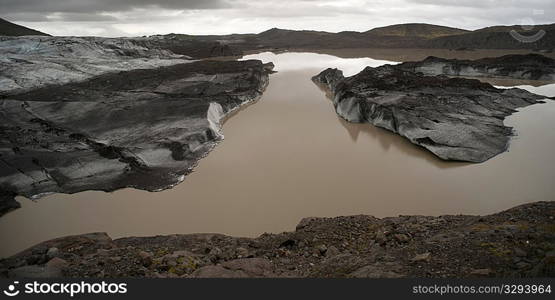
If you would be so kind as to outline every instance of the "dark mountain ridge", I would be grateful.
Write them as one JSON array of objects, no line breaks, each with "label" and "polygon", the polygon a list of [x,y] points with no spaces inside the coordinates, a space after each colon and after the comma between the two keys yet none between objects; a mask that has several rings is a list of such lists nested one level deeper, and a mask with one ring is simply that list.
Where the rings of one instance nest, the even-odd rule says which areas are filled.
[{"label": "dark mountain ridge", "polygon": [[399,24],[376,28],[369,30],[363,33],[368,34],[386,36],[418,37],[427,39],[460,34],[466,33],[470,32],[467,30],[461,29],[444,26],[427,24],[423,23],[408,23],[406,24]]},{"label": "dark mountain ridge", "polygon": [[32,35],[49,36],[48,34],[32,29],[19,25],[15,24],[4,19],[0,18],[0,36],[25,36]]},{"label": "dark mountain ridge", "polygon": [[[211,35],[197,36],[174,34],[170,35],[182,41],[215,41],[230,45],[236,52],[261,49],[274,49],[278,50],[299,49],[333,49],[356,48],[413,48],[454,49],[517,49],[540,50],[544,52],[552,51],[555,44],[555,24],[551,24],[532,26],[493,26],[472,31],[437,25],[414,23],[400,24],[376,28],[364,32],[350,31],[345,31],[334,33],[330,32],[306,30],[297,30],[274,28],[255,34]],[[515,32],[524,37],[530,37],[539,32],[543,32],[540,39],[524,42],[514,37],[511,31]]]}]

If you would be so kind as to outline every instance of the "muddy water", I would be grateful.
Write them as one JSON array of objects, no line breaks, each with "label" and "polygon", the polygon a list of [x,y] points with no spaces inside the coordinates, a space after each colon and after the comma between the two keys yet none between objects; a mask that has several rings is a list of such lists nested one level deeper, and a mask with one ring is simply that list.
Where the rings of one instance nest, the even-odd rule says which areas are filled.
[{"label": "muddy water", "polygon": [[[171,190],[155,193],[126,189],[111,193],[87,192],[71,195],[50,195],[36,203],[19,197],[23,207],[0,218],[0,256],[9,255],[41,241],[59,236],[99,231],[106,231],[113,237],[202,232],[216,232],[239,236],[256,236],[264,232],[292,231],[301,218],[311,216],[332,216],[358,214],[369,214],[381,217],[403,214],[488,214],[527,202],[555,199],[555,164],[551,163],[555,147],[555,101],[522,109],[506,120],[506,124],[514,126],[518,135],[512,140],[510,151],[481,164],[450,163],[441,161],[422,149],[387,131],[364,124],[350,124],[337,117],[326,94],[310,81],[310,77],[329,66],[342,68],[348,76],[354,74],[367,65],[376,66],[387,62],[367,58],[347,59],[322,54],[288,53],[278,55],[263,53],[247,57],[274,62],[278,73],[271,75],[270,84],[261,100],[241,110],[224,124],[225,140],[208,155],[185,181]],[[555,97],[555,84],[537,87],[527,86],[521,87]]]}]

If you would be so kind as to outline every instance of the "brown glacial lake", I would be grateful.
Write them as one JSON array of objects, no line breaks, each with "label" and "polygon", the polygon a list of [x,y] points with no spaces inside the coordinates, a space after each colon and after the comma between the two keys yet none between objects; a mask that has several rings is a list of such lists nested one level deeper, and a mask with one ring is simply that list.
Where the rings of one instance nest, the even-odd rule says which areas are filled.
[{"label": "brown glacial lake", "polygon": [[[367,124],[347,123],[336,115],[331,102],[309,78],[327,67],[338,67],[348,75],[353,75],[368,65],[377,66],[388,62],[366,58],[341,58],[331,55],[308,53],[262,53],[248,56],[274,62],[278,73],[271,75],[270,84],[261,100],[240,110],[226,121],[223,128],[225,140],[214,149],[182,183],[170,190],[154,193],[131,189],[125,189],[110,193],[91,191],[71,195],[53,194],[34,202],[18,196],[23,207],[0,218],[0,256],[10,255],[41,241],[61,236],[102,231],[113,237],[163,235],[177,233],[214,232],[237,236],[257,236],[265,232],[279,232],[293,230],[302,217],[367,214],[380,217],[413,214],[429,215],[452,214],[489,214],[528,202],[555,199],[555,165],[552,160],[555,149],[555,101],[527,107],[507,119],[505,123],[515,128],[517,135],[512,139],[509,151],[481,164],[445,162],[394,134]],[[555,96],[555,84],[536,87],[525,85],[520,87],[545,95]],[[503,81],[507,85],[518,85],[522,83]]]}]

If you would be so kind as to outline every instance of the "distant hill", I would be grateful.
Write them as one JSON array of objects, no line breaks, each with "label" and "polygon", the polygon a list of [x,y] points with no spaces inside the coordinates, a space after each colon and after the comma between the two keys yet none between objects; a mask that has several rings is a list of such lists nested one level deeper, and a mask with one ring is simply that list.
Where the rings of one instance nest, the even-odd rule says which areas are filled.
[{"label": "distant hill", "polygon": [[48,34],[35,30],[19,25],[15,24],[4,19],[0,18],[0,36],[19,36],[34,35],[49,36]]},{"label": "distant hill", "polygon": [[275,28],[257,34],[255,38],[256,42],[263,45],[270,45],[273,47],[282,47],[286,48],[291,47],[304,47],[316,44],[325,45],[329,43],[329,39],[335,37],[334,33],[318,31],[302,30],[291,30]]},{"label": "distant hill", "polygon": [[[525,25],[511,25],[509,26],[491,26],[476,30],[473,32],[508,32],[512,30],[517,30],[515,31],[521,32],[525,31],[524,28],[528,26]],[[546,24],[542,25],[531,25],[528,27],[532,27],[531,31],[538,30],[542,30],[550,31],[555,30],[555,24]]]},{"label": "distant hill", "polygon": [[[428,48],[437,48],[456,49],[460,48],[479,49],[537,49],[552,50],[555,46],[555,24],[539,25],[535,26],[530,30],[525,30],[521,25],[505,26],[496,26],[484,28],[458,35],[441,37],[433,39],[427,42],[425,46]],[[538,41],[527,43],[520,42],[508,33],[514,30],[523,36],[531,36],[543,29],[544,35]]]},{"label": "distant hill", "polygon": [[[223,40],[228,39],[233,42],[233,47],[240,49],[251,49],[270,48],[285,49],[304,48],[309,49],[314,48],[318,49],[361,48],[428,48],[451,49],[528,49],[551,50],[555,44],[555,24],[534,26],[533,30],[525,31],[521,25],[507,26],[494,26],[473,31],[437,25],[417,23],[400,24],[376,28],[364,32],[346,31],[337,33],[303,30],[291,30],[275,28],[253,35],[218,37]],[[515,39],[509,33],[512,29],[525,36],[531,36],[539,30],[544,30],[545,34],[540,40],[530,43],[524,43]]]},{"label": "distant hill", "polygon": [[[521,25],[505,26],[494,26],[472,31],[444,26],[416,23],[400,24],[376,28],[364,32],[346,31],[336,33],[306,30],[296,30],[273,28],[257,34],[242,34],[203,36],[181,35],[177,41],[175,35],[166,35],[162,40],[172,39],[174,44],[170,49],[174,51],[181,48],[177,53],[185,54],[192,53],[195,47],[199,47],[199,42],[207,43],[206,47],[214,47],[215,43],[220,43],[212,52],[221,53],[237,53],[259,49],[273,49],[277,50],[300,49],[334,49],[357,48],[423,48],[446,49],[524,49],[548,52],[553,51],[555,43],[555,24],[541,25],[536,26],[531,30],[525,30]],[[514,30],[525,37],[532,36],[540,30],[545,31],[541,39],[531,42],[524,42],[517,40],[510,32]]]},{"label": "distant hill", "polygon": [[275,28],[273,28],[266,31],[262,32],[257,35],[260,38],[276,38],[287,37],[293,35],[302,35],[323,36],[332,35],[333,33],[326,32],[322,31],[302,30],[291,30]]},{"label": "distant hill", "polygon": [[[303,48],[362,48],[366,47],[381,48],[428,48],[451,49],[530,49],[552,51],[555,46],[555,24],[541,25],[535,26],[531,29],[519,25],[509,26],[495,26],[471,31],[443,26],[411,23],[413,24],[400,24],[377,28],[362,33],[350,31],[346,32],[332,33],[301,31],[290,33],[295,38],[289,39],[282,35],[278,44],[273,40],[258,39],[263,44],[271,46],[283,46],[285,41],[289,41],[290,48],[295,48],[295,42],[300,42]],[[509,32],[515,31],[525,37],[532,36],[540,30],[544,31],[542,38],[532,42],[523,42],[516,39]],[[301,33],[304,37],[299,36]]]},{"label": "distant hill", "polygon": [[387,36],[410,37],[414,37],[430,39],[444,36],[448,36],[462,34],[470,31],[461,29],[443,26],[419,23],[409,23],[407,24],[401,24],[393,25],[382,27],[375,28],[365,32],[365,33],[375,35]]}]

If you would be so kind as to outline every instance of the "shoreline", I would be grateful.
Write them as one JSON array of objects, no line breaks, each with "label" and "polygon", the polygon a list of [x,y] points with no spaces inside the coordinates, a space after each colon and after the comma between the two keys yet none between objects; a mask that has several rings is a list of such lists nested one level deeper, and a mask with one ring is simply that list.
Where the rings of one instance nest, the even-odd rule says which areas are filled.
[{"label": "shoreline", "polygon": [[[25,199],[20,200],[29,202],[29,207],[24,207],[25,213],[12,215],[11,221],[4,223],[5,228],[20,228],[21,235],[32,237],[27,240],[15,236],[12,245],[6,245],[5,249],[11,249],[2,253],[4,256],[11,255],[20,250],[41,241],[56,237],[98,231],[105,231],[115,238],[127,236],[146,236],[159,234],[206,232],[217,232],[234,236],[243,236],[254,237],[264,232],[271,232],[275,233],[292,229],[300,218],[311,215],[320,216],[338,216],[356,213],[375,215],[379,217],[394,216],[400,213],[411,214],[437,215],[442,214],[479,214],[490,213],[522,203],[517,199],[527,199],[534,200],[549,199],[542,196],[542,191],[538,197],[532,194],[500,198],[496,195],[479,200],[481,196],[472,195],[473,200],[455,204],[465,197],[455,194],[449,197],[446,193],[441,197],[431,192],[421,192],[417,194],[407,193],[397,193],[386,190],[383,196],[376,195],[371,199],[365,199],[362,204],[352,200],[347,200],[349,209],[342,208],[340,203],[333,209],[315,209],[321,202],[332,203],[337,196],[327,196],[331,194],[341,194],[340,190],[350,190],[351,195],[356,195],[364,190],[356,188],[356,184],[347,183],[339,178],[335,179],[321,178],[326,182],[340,183],[330,193],[312,192],[319,189],[315,187],[310,191],[302,190],[290,193],[284,192],[273,196],[265,195],[255,192],[246,193],[252,201],[244,200],[236,196],[241,194],[240,187],[243,182],[249,182],[256,187],[265,185],[254,178],[249,181],[239,181],[229,177],[233,172],[218,171],[218,165],[226,165],[226,157],[233,157],[232,161],[240,161],[241,155],[234,155],[234,153],[248,153],[240,147],[232,148],[236,141],[241,141],[241,136],[249,135],[249,128],[259,120],[273,120],[269,123],[279,124],[275,120],[268,117],[275,115],[282,115],[293,107],[285,106],[284,111],[277,109],[283,105],[270,105],[268,110],[258,110],[256,106],[249,106],[252,102],[241,106],[240,110],[252,108],[250,119],[247,111],[245,122],[236,120],[230,124],[230,135],[224,136],[230,139],[223,144],[225,151],[217,151],[215,161],[211,158],[205,162],[209,167],[201,166],[200,173],[193,176],[192,181],[185,182],[179,187],[161,194],[155,194],[133,189],[127,189],[112,193],[96,192],[85,192],[81,194],[71,196],[59,194],[36,205]],[[309,118],[309,123],[303,122],[292,127],[299,128],[304,128],[314,123],[321,124],[318,128],[324,128],[328,136],[333,135],[335,141],[341,141],[341,147],[350,147],[353,137],[359,134],[358,129],[362,137],[357,144],[366,142],[364,135],[373,136],[369,141],[378,149],[368,148],[372,153],[382,154],[385,146],[392,144],[394,154],[401,150],[402,155],[401,159],[415,157],[425,160],[437,168],[460,169],[460,164],[454,163],[447,166],[431,154],[416,148],[411,144],[400,137],[400,143],[395,139],[390,140],[389,133],[383,129],[384,133],[367,131],[351,124],[344,124],[328,106],[329,102],[324,100],[325,104],[321,110],[325,113],[312,114]],[[70,217],[63,217],[62,220],[51,223],[47,234],[39,233],[34,233],[32,228],[21,223],[26,219],[48,221],[49,211],[53,212],[66,209],[64,207],[73,207],[79,211],[95,211],[98,218],[107,220],[98,225],[94,220],[74,220]],[[310,89],[298,89],[304,98],[291,98],[296,104],[308,97],[318,102],[311,103],[309,108],[317,107],[323,98],[320,92],[311,93],[317,88],[307,79]],[[232,199],[235,207],[236,217],[226,208],[221,212],[199,219],[192,213],[186,211],[195,210],[200,215],[211,214],[209,210],[216,210],[229,205],[224,201],[216,201],[211,199],[228,199]],[[265,166],[261,169],[286,169],[283,163],[274,164],[270,163],[266,165],[263,160],[252,164],[257,167],[242,171],[251,174],[257,174],[257,168]],[[308,72],[308,75],[287,74],[286,77],[297,76],[287,84],[282,84],[277,86],[289,86],[293,83],[302,81],[315,73]],[[274,92],[273,100],[278,101],[284,96],[291,97],[283,88],[271,88]],[[309,179],[305,182],[315,182],[319,175],[312,172],[302,172],[303,176],[295,181]],[[398,208],[379,208],[374,202],[383,202],[388,199],[396,203]],[[300,210],[294,208],[295,204],[287,204],[287,202],[298,203],[303,195],[307,195],[303,201],[309,208]],[[364,164],[358,165],[366,160],[354,159],[359,163],[351,164],[350,169],[357,173],[359,169],[365,169]],[[289,133],[292,129],[284,130],[286,135],[280,134],[276,136],[279,141],[295,135]],[[267,217],[260,217],[259,228],[254,220],[259,219],[255,215],[256,211],[261,212]],[[412,203],[403,203],[402,199],[411,199],[411,197],[423,197],[417,201],[413,199]],[[259,202],[266,202],[265,208],[248,208],[245,206],[257,206]],[[163,215],[165,220],[158,222],[150,216]],[[372,178],[372,172],[361,172],[366,176],[358,176],[362,178]],[[346,163],[337,163],[335,169],[350,165],[347,160]],[[274,145],[271,149],[254,147],[265,150],[257,152],[272,153]],[[278,152],[286,154],[289,150],[287,146],[281,148]],[[262,143],[268,145],[274,142],[275,138],[271,138]],[[341,125],[335,133],[334,122],[339,121]],[[240,111],[237,109],[221,122],[226,123],[230,116]],[[260,127],[263,132],[267,132],[274,127]],[[270,57],[276,57],[266,53],[269,57],[261,57],[266,63]],[[345,153],[353,151],[358,152],[357,148],[348,148]],[[497,201],[506,202],[502,206],[492,204]],[[108,219],[118,214],[122,220]],[[424,169],[420,171],[430,172],[434,177],[433,170]],[[318,139],[319,144],[325,143],[327,139]],[[242,166],[236,163],[232,169],[238,169]],[[446,170],[446,175],[459,170]],[[278,72],[272,80],[282,77]],[[228,175],[211,175],[215,171],[219,174],[223,173]],[[331,120],[331,126],[326,123],[319,122]],[[218,187],[212,188],[214,182],[219,183]],[[455,181],[446,180],[446,186]],[[169,209],[160,209],[156,206],[165,206]],[[61,229],[65,226],[70,226],[71,230]],[[324,156],[326,161],[331,161],[331,157]],[[246,220],[241,221],[241,215],[246,216]],[[126,211],[120,208],[124,206],[129,206]],[[249,151],[247,157],[252,157],[253,153]],[[364,179],[351,178],[356,182]],[[182,213],[175,213],[171,210],[178,211],[182,209]],[[276,176],[281,173],[279,171],[270,176]],[[478,209],[468,209],[463,206],[473,207]],[[264,107],[269,103],[258,103]],[[300,112],[304,118],[309,115]],[[428,177],[427,181],[433,181],[432,177]],[[489,209],[479,209],[486,205]],[[295,107],[294,111],[303,112]],[[273,207],[273,203],[282,203]],[[127,218],[126,225],[121,225]],[[245,175],[239,173],[238,176],[245,177]],[[276,206],[289,207],[282,209]],[[260,141],[257,134],[255,140]],[[419,166],[415,159],[415,167]],[[502,184],[492,190],[499,189]],[[265,96],[273,97],[271,93]],[[451,198],[441,200],[446,196]],[[244,140],[238,144],[245,144]],[[131,201],[123,200],[127,197]],[[342,137],[351,137],[343,140]],[[12,235],[5,233],[6,237]],[[429,191],[434,189],[424,188]],[[240,119],[244,120],[242,114]],[[279,128],[284,126],[273,126]],[[438,187],[447,190],[448,188]],[[375,168],[377,164],[372,164]],[[181,219],[181,221],[171,221]],[[177,224],[181,224],[181,229]],[[206,191],[207,186],[210,190]]]},{"label": "shoreline", "polygon": [[[199,61],[151,70],[139,69],[118,73],[110,73],[93,77],[86,81],[38,88],[25,93],[12,95],[5,101],[15,106],[19,103],[28,103],[41,113],[41,122],[65,138],[64,142],[75,144],[77,149],[91,151],[96,156],[82,158],[85,162],[108,165],[113,169],[104,170],[97,182],[82,182],[92,174],[62,174],[63,159],[73,158],[81,167],[74,167],[81,171],[83,162],[79,160],[83,154],[53,145],[43,156],[50,155],[56,160],[40,168],[46,180],[40,181],[27,175],[37,168],[9,170],[3,179],[0,191],[0,216],[20,207],[14,197],[23,196],[35,200],[47,195],[58,193],[72,194],[84,191],[113,191],[129,187],[151,191],[158,191],[170,188],[181,182],[186,175],[192,172],[198,161],[207,155],[223,137],[221,133],[221,125],[229,114],[244,105],[259,99],[268,83],[268,76],[273,66],[254,61]],[[73,94],[75,88],[82,89],[94,84],[107,85],[106,90],[117,100],[111,100],[105,95],[104,105],[93,102],[96,106],[80,112],[84,119],[103,109],[108,116],[120,114],[117,121],[120,126],[109,127],[116,121],[106,118],[104,131],[97,132],[92,122],[77,124],[68,116],[75,113],[79,100],[67,102],[76,107],[59,112],[65,119],[47,111],[43,113],[41,104],[56,105],[56,102],[36,101],[52,95],[79,98]],[[166,130],[176,136],[160,137],[155,128],[145,132],[134,132],[135,136],[126,136],[128,144],[122,145],[107,133],[111,130],[121,134],[127,124],[120,124],[126,118],[133,118],[133,114],[143,114],[148,110],[157,110],[170,120],[160,119],[160,115],[152,114],[152,125],[158,126],[159,130]],[[161,87],[165,85],[166,91],[145,90],[134,92],[114,85],[121,84],[126,76],[133,76],[148,81],[149,72],[158,72]],[[210,86],[215,94],[210,96],[203,95],[199,89],[194,86],[180,90],[179,80],[197,81],[197,85]],[[7,158],[24,155],[32,156],[33,141],[27,143],[23,141],[16,152],[6,154]],[[199,105],[194,102],[187,108],[172,100],[175,96],[185,100],[195,96],[205,102]],[[167,111],[164,101],[187,114],[175,122],[177,111]],[[249,88],[241,90],[232,84],[232,80],[242,80]],[[158,144],[141,140],[148,134],[159,139]],[[125,102],[129,106],[108,112],[110,106],[116,106]],[[45,129],[32,127],[23,121],[22,126],[30,127],[37,135]],[[158,101],[140,99],[149,95]],[[39,182],[36,184],[27,184],[28,178]],[[36,166],[42,156],[33,157]],[[198,70],[188,71],[190,65]],[[185,131],[183,124],[187,124],[189,132]],[[108,143],[100,137],[104,133]],[[132,152],[138,149],[143,151],[138,154]],[[215,75],[194,75],[207,73]],[[16,134],[10,131],[4,135]],[[90,138],[89,131],[95,132]],[[227,85],[229,91],[222,89]],[[158,153],[166,151],[171,153]]]},{"label": "shoreline", "polygon": [[106,233],[94,233],[64,237],[40,243],[11,257],[0,260],[0,277],[39,278],[62,277],[158,277],[162,278],[227,277],[326,277],[375,278],[425,277],[440,278],[495,277],[555,277],[555,253],[554,200],[521,205],[488,216],[446,215],[434,217],[416,215],[381,218],[365,215],[324,218],[302,218],[295,231],[276,234],[263,234],[256,238],[231,237],[219,234],[180,234],[146,237],[128,237],[112,240]]}]

